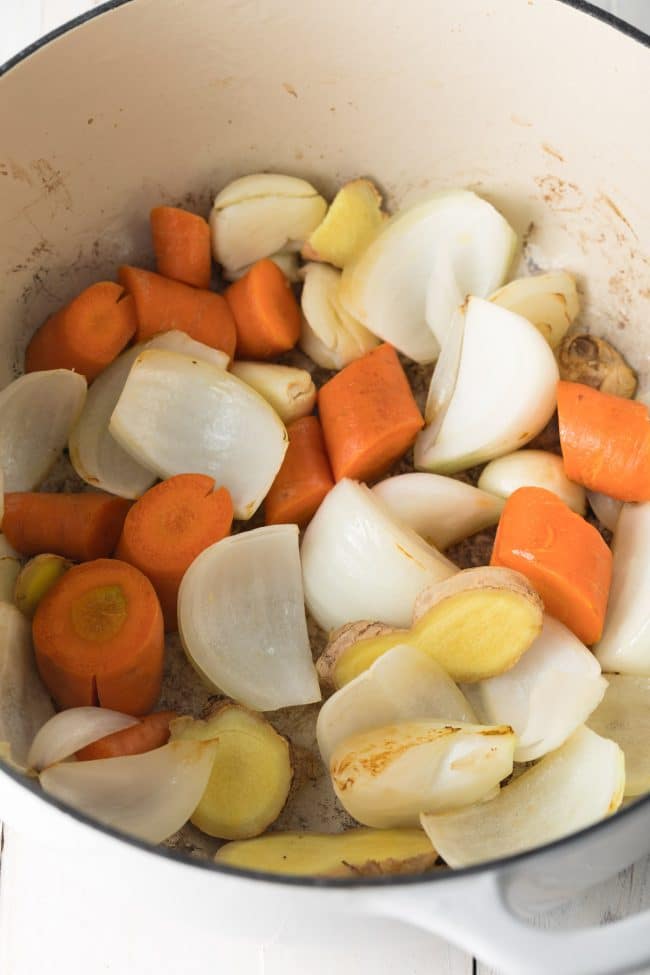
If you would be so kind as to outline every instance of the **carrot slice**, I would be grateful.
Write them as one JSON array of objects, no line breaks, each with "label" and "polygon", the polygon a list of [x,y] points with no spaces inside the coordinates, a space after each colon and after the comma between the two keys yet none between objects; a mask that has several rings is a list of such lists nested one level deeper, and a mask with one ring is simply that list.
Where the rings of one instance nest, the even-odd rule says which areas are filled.
[{"label": "carrot slice", "polygon": [[145,716],[136,724],[117,732],[108,735],[80,749],[76,754],[77,760],[85,761],[145,753],[166,744],[170,736],[170,722],[177,717],[176,712],[167,710],[153,713]]},{"label": "carrot slice", "polygon": [[320,421],[314,416],[308,416],[295,421],[287,427],[289,443],[282,465],[265,500],[264,507],[266,524],[296,523],[303,528],[311,519],[322,501],[334,484]]},{"label": "carrot slice", "polygon": [[178,590],[185,571],[200,552],[230,533],[233,516],[233,504],[228,490],[224,486],[215,491],[215,481],[208,476],[197,474],[180,474],[158,484],[146,492],[133,506],[127,515],[115,556],[136,567],[148,577],[157,592],[162,607],[166,630],[177,629],[177,606]]},{"label": "carrot slice", "polygon": [[255,263],[242,278],[230,285],[224,293],[234,318],[237,332],[237,356],[241,358],[260,359],[270,358],[290,349],[298,342],[301,320],[300,310],[288,280],[279,267],[268,258]]},{"label": "carrot slice", "polygon": [[186,284],[166,278],[153,272],[130,266],[122,266],[119,270],[120,282],[134,298],[137,316],[137,341],[145,341],[162,332],[177,330],[187,333],[190,337],[211,347],[222,350],[231,358],[234,354],[236,339],[235,325],[228,304],[222,296],[210,291],[194,288]]},{"label": "carrot slice", "polygon": [[20,492],[6,494],[2,531],[13,548],[27,556],[49,553],[77,561],[85,561],[106,557],[112,554],[118,542],[126,516],[132,502],[106,494],[96,493],[71,493],[67,494]]},{"label": "carrot slice", "polygon": [[48,319],[38,330],[28,345],[25,357],[25,372],[66,368],[81,373],[90,382],[115,359],[135,334],[137,322],[134,303],[121,286],[112,282],[99,282],[88,287],[67,305]]},{"label": "carrot slice", "polygon": [[394,348],[387,344],[382,344],[361,358],[351,363],[321,387],[318,396],[319,412],[328,453],[336,481],[346,478],[369,480],[382,474],[409,449],[424,423]]},{"label": "carrot slice", "polygon": [[150,221],[154,251],[158,273],[164,276],[198,288],[207,289],[210,283],[211,269],[211,249],[209,225],[203,218],[180,208],[165,206],[160,206],[151,210]]},{"label": "carrot slice", "polygon": [[592,490],[626,502],[642,502],[650,500],[650,418],[647,407],[642,403],[602,392],[580,383],[560,381],[558,385],[558,407],[560,438],[565,471],[569,478]]},{"label": "carrot slice", "polygon": [[562,622],[587,645],[595,643],[602,633],[612,573],[612,553],[597,530],[574,512],[551,491],[534,487],[523,487],[514,492],[507,500],[499,523],[490,564],[517,570],[527,577],[543,599],[547,612]]},{"label": "carrot slice", "polygon": [[32,630],[36,661],[40,675],[57,705],[62,708],[97,704],[133,715],[147,714],[155,704],[160,692],[162,678],[164,639],[162,611],[150,581],[133,566],[114,559],[100,559],[73,567],[49,591],[40,603],[34,616]]}]

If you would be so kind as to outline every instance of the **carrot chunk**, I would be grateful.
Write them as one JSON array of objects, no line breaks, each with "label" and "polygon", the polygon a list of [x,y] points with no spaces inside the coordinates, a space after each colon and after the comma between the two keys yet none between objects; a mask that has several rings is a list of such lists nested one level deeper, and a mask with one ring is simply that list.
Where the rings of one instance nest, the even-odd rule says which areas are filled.
[{"label": "carrot chunk", "polygon": [[625,502],[642,502],[650,500],[650,418],[647,407],[642,403],[602,392],[580,383],[560,381],[558,385],[558,407],[560,438],[565,471],[568,477],[593,491],[599,492]]},{"label": "carrot chunk", "polygon": [[553,493],[545,489],[533,487],[522,487],[513,493],[506,502],[499,524],[492,553],[491,564],[517,570],[527,577],[544,601],[546,611],[566,625],[587,645],[595,643],[602,634],[612,574],[612,553],[597,530],[572,510]]},{"label": "carrot chunk", "polygon": [[89,383],[115,359],[135,334],[137,322],[134,301],[125,292],[123,287],[112,282],[97,282],[83,291],[67,305],[49,318],[34,335],[27,348],[25,359],[25,372],[63,368],[73,370],[85,376]]},{"label": "carrot chunk", "polygon": [[177,605],[178,591],[183,575],[193,560],[206,548],[230,533],[233,516],[233,504],[228,490],[224,486],[215,491],[215,481],[208,476],[197,474],[179,474],[152,487],[134,504],[127,515],[116,552],[118,558],[136,567],[148,577],[157,593],[162,607],[166,630],[177,629]]},{"label": "carrot chunk", "polygon": [[203,218],[180,208],[165,206],[160,206],[151,210],[150,223],[157,270],[160,275],[198,288],[207,289],[210,283],[211,269],[211,249],[209,225]]},{"label": "carrot chunk", "polygon": [[87,561],[112,555],[118,542],[126,516],[132,502],[106,494],[94,493],[73,493],[65,494],[24,492],[6,493],[2,531],[13,548],[27,557],[49,552],[76,561]]},{"label": "carrot chunk", "polygon": [[174,330],[184,331],[192,338],[213,348],[220,349],[230,356],[234,355],[236,336],[235,326],[232,315],[224,298],[212,291],[194,288],[188,285],[136,267],[122,266],[119,270],[119,278],[121,283],[134,298],[137,317],[137,341],[146,341],[158,333]]},{"label": "carrot chunk", "polygon": [[32,629],[36,661],[40,675],[57,705],[62,708],[92,705],[98,705],[135,715],[147,714],[155,704],[161,689],[164,643],[163,620],[160,605],[151,583],[141,572],[132,566],[114,559],[99,559],[73,567],[51,588],[39,604],[34,617]]},{"label": "carrot chunk", "polygon": [[175,711],[160,711],[145,716],[136,724],[117,732],[108,735],[80,749],[76,754],[77,760],[85,761],[145,753],[166,744],[170,736],[170,722],[178,716]]},{"label": "carrot chunk", "polygon": [[407,379],[393,346],[382,344],[346,367],[321,387],[318,397],[319,412],[331,465],[336,481],[346,478],[369,480],[382,474],[409,449],[424,422],[416,404]]},{"label": "carrot chunk", "polygon": [[303,527],[310,521],[322,501],[334,484],[320,422],[315,416],[307,416],[295,421],[287,427],[289,443],[282,465],[265,500],[264,507],[266,524],[294,523]]},{"label": "carrot chunk", "polygon": [[292,348],[299,339],[301,320],[300,310],[288,280],[279,267],[268,258],[255,263],[242,278],[228,287],[225,296],[234,318],[237,332],[237,358],[268,359]]}]

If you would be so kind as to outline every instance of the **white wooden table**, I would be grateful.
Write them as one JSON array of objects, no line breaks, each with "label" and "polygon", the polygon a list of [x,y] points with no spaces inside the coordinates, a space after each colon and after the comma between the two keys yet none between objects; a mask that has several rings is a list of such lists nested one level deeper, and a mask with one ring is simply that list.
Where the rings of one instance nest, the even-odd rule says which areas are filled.
[{"label": "white wooden table", "polygon": [[[32,975],[46,969],[49,975],[132,975],[177,975],[197,975],[211,969],[231,975],[332,975],[385,975],[498,975],[460,951],[431,936],[395,923],[356,921],[340,928],[339,943],[319,945],[317,952],[294,946],[288,933],[285,941],[268,944],[236,941],[210,935],[194,944],[174,938],[173,912],[183,909],[170,898],[170,918],[155,917],[143,903],[139,917],[125,917],[119,913],[119,891],[104,886],[99,862],[90,878],[83,862],[49,847],[45,836],[35,840],[5,826],[0,847],[0,972],[4,975]],[[541,926],[580,926],[618,918],[650,906],[650,857],[566,907],[535,919]],[[33,40],[67,20],[98,4],[101,0],[0,0],[0,63]],[[600,4],[650,31],[650,0],[622,0],[606,3]]]}]

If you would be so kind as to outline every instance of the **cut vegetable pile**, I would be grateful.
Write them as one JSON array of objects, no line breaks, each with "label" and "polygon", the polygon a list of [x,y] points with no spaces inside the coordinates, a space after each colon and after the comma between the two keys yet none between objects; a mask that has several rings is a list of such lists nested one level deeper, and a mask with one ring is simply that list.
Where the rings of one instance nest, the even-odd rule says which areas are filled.
[{"label": "cut vegetable pile", "polygon": [[43,792],[128,835],[209,855],[224,866],[300,876],[363,877],[460,867],[528,850],[614,814],[624,797],[650,792],[650,567],[650,414],[636,393],[637,375],[613,345],[579,329],[579,287],[563,269],[508,281],[517,243],[513,229],[492,205],[466,189],[443,192],[389,215],[373,182],[362,177],[343,185],[330,203],[308,181],[279,174],[251,174],[220,190],[209,217],[162,205],[150,212],[155,272],[127,264],[52,312],[26,347],[25,373],[0,392],[0,758],[40,782]]}]

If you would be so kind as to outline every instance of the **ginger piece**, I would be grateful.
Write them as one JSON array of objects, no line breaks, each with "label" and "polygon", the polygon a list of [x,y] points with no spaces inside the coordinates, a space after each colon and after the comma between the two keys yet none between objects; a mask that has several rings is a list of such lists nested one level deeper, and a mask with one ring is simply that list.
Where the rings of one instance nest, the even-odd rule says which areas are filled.
[{"label": "ginger piece", "polygon": [[[387,631],[366,636],[364,631],[350,629],[346,645],[337,647],[335,643],[343,638],[338,630],[317,664],[320,674],[326,673],[336,688],[341,687],[367,668],[381,655],[399,643],[414,646],[431,655],[455,681],[471,683],[501,674],[513,666],[542,630],[544,604],[522,573],[489,566],[464,570],[444,581],[430,585],[421,592],[416,600],[412,629]],[[352,624],[357,627],[369,624]]]},{"label": "ginger piece", "polygon": [[[323,687],[329,690],[334,690],[338,687],[333,676],[338,660],[348,649],[361,641],[370,640],[378,637],[405,634],[409,631],[398,630],[380,622],[359,621],[343,625],[331,633],[325,649],[316,662],[316,668]],[[395,639],[391,646],[400,643],[399,639]]]},{"label": "ginger piece", "polygon": [[618,351],[609,343],[603,339],[589,334],[582,333],[569,336],[563,340],[558,349],[557,356],[561,379],[590,386],[604,393],[632,399],[635,394],[637,386],[637,376]]},{"label": "ginger piece", "polygon": [[229,840],[241,840],[259,836],[277,819],[285,804],[293,777],[293,768],[288,740],[283,737],[260,715],[236,704],[228,702],[219,706],[207,720],[181,718],[171,723],[172,739],[215,740],[217,744],[212,770],[204,793],[190,820],[193,824],[208,835]]},{"label": "ginger piece", "polygon": [[228,843],[217,852],[214,862],[241,868],[297,876],[344,877],[419,874],[433,867],[438,856],[423,830],[417,829],[376,830],[365,828],[354,828],[338,834],[280,832],[252,840]]},{"label": "ginger piece", "polygon": [[386,215],[381,211],[382,197],[375,185],[369,179],[359,178],[344,185],[335,197],[321,223],[312,233],[302,250],[302,255],[305,260],[327,262],[341,268],[352,262],[363,250],[381,227]]}]

